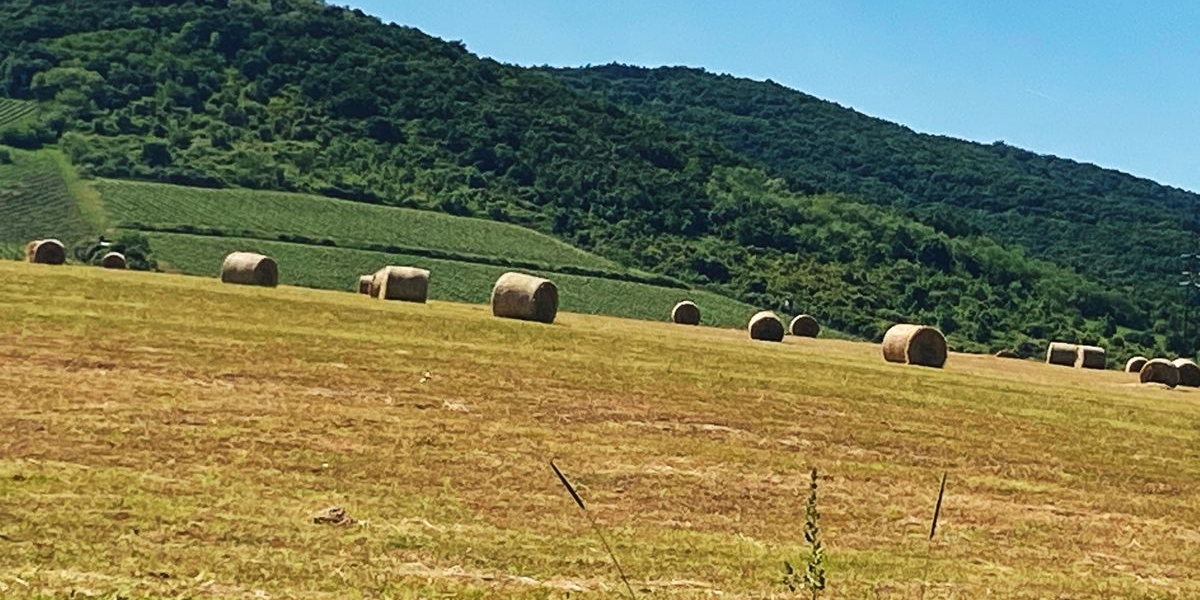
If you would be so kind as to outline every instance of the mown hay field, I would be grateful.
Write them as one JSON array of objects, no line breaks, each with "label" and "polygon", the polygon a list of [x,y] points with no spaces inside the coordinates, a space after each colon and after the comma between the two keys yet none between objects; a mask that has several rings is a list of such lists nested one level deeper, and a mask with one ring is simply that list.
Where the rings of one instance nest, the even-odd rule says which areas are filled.
[{"label": "mown hay field", "polygon": [[[430,298],[477,304],[487,303],[494,283],[507,267],[407,255],[269,241],[166,233],[146,233],[161,267],[193,275],[216,276],[224,256],[233,251],[252,251],[273,257],[280,263],[280,281],[285,284],[316,288],[350,290],[357,289],[359,275],[374,272],[385,265],[414,266],[431,271]],[[562,310],[590,314],[603,314],[650,320],[667,320],[675,303],[686,298],[694,298],[703,307],[703,323],[727,327],[741,327],[754,312],[753,307],[714,293],[662,287],[641,283],[560,273],[531,271],[552,279],[559,286]]]},{"label": "mown hay field", "polygon": [[[0,597],[397,598],[614,598],[619,583],[598,543],[547,465],[554,458],[572,479],[610,539],[641,598],[792,598],[780,585],[782,560],[802,561],[802,518],[809,466],[820,469],[821,532],[828,552],[828,598],[1179,598],[1200,596],[1200,392],[1131,385],[1131,376],[953,353],[943,370],[884,363],[874,344],[790,338],[780,345],[750,342],[743,331],[649,323],[563,313],[553,325],[494,319],[482,305],[383,303],[350,293],[222,285],[214,279],[0,262],[0,508]],[[928,542],[929,519],[942,471],[950,473],[938,536]],[[347,527],[313,524],[311,514],[335,504],[359,521]]]},{"label": "mown hay field", "polygon": [[99,180],[96,185],[103,197],[106,209],[115,222],[167,227],[185,226],[215,229],[232,233],[250,231],[331,239],[340,245],[383,244],[414,248],[420,248],[560,266],[566,265],[599,269],[626,270],[613,262],[545,235],[514,225],[426,211],[388,207],[300,194],[246,190],[216,190],[130,181]]}]

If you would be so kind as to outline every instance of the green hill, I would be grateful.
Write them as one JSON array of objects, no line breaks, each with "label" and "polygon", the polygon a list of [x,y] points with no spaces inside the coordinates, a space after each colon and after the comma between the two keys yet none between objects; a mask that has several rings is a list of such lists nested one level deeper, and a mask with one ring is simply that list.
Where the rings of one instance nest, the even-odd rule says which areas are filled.
[{"label": "green hill", "polygon": [[[111,0],[20,2],[0,25],[0,94],[41,103],[38,120],[0,129],[9,146],[57,145],[85,176],[150,180],[195,186],[302,192],[407,208],[422,208],[527,226],[620,265],[702,285],[752,305],[810,312],[840,330],[871,339],[899,320],[937,323],[958,349],[989,350],[1014,345],[1030,353],[1050,338],[1105,344],[1115,355],[1185,349],[1169,294],[1148,283],[1158,272],[1136,268],[1132,279],[1106,273],[1130,253],[1104,241],[1122,226],[1141,237],[1194,197],[1119,174],[1066,168],[1064,162],[924,136],[822,103],[820,111],[802,112],[792,105],[811,101],[777,86],[734,80],[689,82],[693,105],[672,96],[676,116],[635,99],[617,75],[534,71],[475,57],[462,46],[313,0],[167,2],[163,5]],[[1182,239],[1177,228],[1163,226],[1163,241],[1149,244],[1138,261],[1165,264],[1160,248]],[[1131,204],[1108,228],[1073,224],[1107,218],[1092,208]],[[199,217],[223,226],[176,223],[167,226],[221,229],[231,225],[212,213]],[[781,140],[767,143],[769,119],[781,119]],[[319,228],[306,227],[303,237],[334,240]],[[260,220],[261,233],[279,238],[280,228]],[[1042,211],[1038,221],[1019,221],[1024,211]],[[1011,178],[1013,162],[1032,164]],[[919,180],[929,195],[914,195]]]},{"label": "green hill", "polygon": [[786,178],[795,189],[810,192],[846,192],[875,203],[893,206],[952,235],[986,234],[1002,243],[1023,247],[1035,256],[1073,269],[1132,295],[1149,288],[1159,293],[1172,287],[1180,266],[1167,258],[1195,249],[1200,225],[1200,196],[1095,165],[1028,152],[1004,143],[977,144],[942,136],[925,135],[776,84],[682,68],[649,69],[619,65],[553,71],[577,89],[598,93],[624,107],[658,118],[681,130],[729,148],[768,167],[774,175]]},{"label": "green hill", "polygon": [[80,190],[81,200],[73,197],[69,189],[73,182],[53,151],[12,152],[12,164],[0,164],[0,256],[18,258],[26,240],[57,236],[69,245],[91,245],[100,229],[82,216],[88,200],[103,208],[102,222],[110,223],[109,235],[136,234],[144,237],[161,269],[203,276],[216,276],[223,257],[233,250],[259,251],[275,257],[283,264],[281,283],[316,288],[347,290],[355,288],[358,276],[390,263],[428,268],[434,273],[431,294],[434,299],[486,304],[492,285],[501,273],[514,268],[552,278],[560,288],[563,311],[663,321],[677,301],[691,298],[703,307],[703,322],[708,325],[741,328],[757,308],[710,292],[693,289],[664,277],[634,272],[547,236],[514,225],[417,210],[379,206],[305,195],[244,190],[214,190],[141,182],[101,180]]},{"label": "green hill", "polygon": [[431,289],[432,298],[486,304],[493,283],[501,273],[515,268],[552,278],[560,288],[563,310],[663,321],[676,301],[691,298],[702,304],[705,324],[741,328],[756,308],[712,293],[694,290],[667,278],[631,272],[612,262],[579,250],[553,238],[514,225],[426,211],[380,206],[300,194],[242,190],[213,190],[143,182],[100,180],[96,184],[110,219],[119,230],[144,234],[162,268],[189,274],[213,276],[225,255],[234,250],[250,250],[272,255],[283,265],[281,281],[285,284],[328,289],[355,289],[358,275],[371,272],[386,264],[404,264],[430,269],[434,273]]},{"label": "green hill", "polygon": [[[708,325],[741,328],[757,308],[714,293],[691,289],[668,278],[633,272],[544,235],[514,225],[417,210],[385,207],[305,195],[244,190],[210,190],[141,182],[101,180],[94,184],[112,234],[134,233],[145,238],[161,269],[203,276],[216,276],[223,257],[234,250],[260,251],[276,258],[283,265],[281,283],[306,287],[347,290],[356,288],[357,276],[388,264],[404,264],[430,269],[434,274],[430,294],[435,299],[486,304],[492,285],[501,273],[514,268],[552,278],[560,288],[563,311],[663,321],[677,301],[691,298],[703,307],[703,322]],[[0,251],[9,258],[19,257],[26,240],[42,237],[58,237],[68,244],[90,245],[99,230],[82,217],[81,204],[69,192],[70,182],[53,151],[16,152],[13,163],[0,166]]]}]

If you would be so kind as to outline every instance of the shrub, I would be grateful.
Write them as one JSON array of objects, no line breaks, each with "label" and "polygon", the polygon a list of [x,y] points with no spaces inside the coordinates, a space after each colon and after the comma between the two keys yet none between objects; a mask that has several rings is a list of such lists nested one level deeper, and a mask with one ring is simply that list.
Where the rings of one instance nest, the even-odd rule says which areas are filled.
[{"label": "shrub", "polygon": [[785,572],[783,581],[790,591],[794,592],[801,589],[806,589],[811,593],[811,597],[815,600],[826,585],[824,566],[824,550],[820,539],[819,520],[820,514],[817,508],[818,474],[815,466],[810,473],[810,491],[806,504],[804,532],[805,541],[809,548],[809,555],[804,573],[799,573],[788,560],[784,562]]}]

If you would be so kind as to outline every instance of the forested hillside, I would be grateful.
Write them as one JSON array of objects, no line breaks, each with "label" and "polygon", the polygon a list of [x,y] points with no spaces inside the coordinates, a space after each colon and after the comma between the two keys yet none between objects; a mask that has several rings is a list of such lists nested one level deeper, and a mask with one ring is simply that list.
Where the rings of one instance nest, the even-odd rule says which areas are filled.
[{"label": "forested hillside", "polygon": [[793,189],[807,193],[844,192],[875,203],[892,206],[955,237],[983,233],[1003,243],[1022,246],[1038,257],[1072,268],[1127,292],[1143,286],[1170,287],[1179,269],[1168,257],[1196,250],[1196,235],[1200,230],[1200,196],[1090,164],[1029,152],[998,141],[985,145],[939,136],[918,134],[905,127],[868,116],[772,82],[759,82],[687,68],[650,69],[620,65],[551,71],[577,89],[598,93],[626,107],[655,117],[706,141],[715,141],[767,167],[775,175],[786,178]]},{"label": "forested hillside", "polygon": [[[1049,337],[1101,343],[1137,352],[1171,341],[1170,307],[1157,290],[1115,288],[1105,267],[1129,258],[1076,223],[1164,229],[1149,251],[1185,238],[1163,222],[1192,196],[1110,172],[1060,168],[1060,163],[1006,147],[991,148],[923,136],[824,104],[812,115],[795,107],[819,102],[781,87],[684,71],[678,96],[619,68],[582,72],[547,72],[509,66],[471,55],[464,47],[314,0],[46,1],[8,1],[0,28],[0,96],[40,102],[38,121],[25,119],[0,129],[0,143],[25,148],[55,143],[86,175],[153,180],[192,185],[312,192],[361,201],[436,210],[528,225],[618,262],[705,286],[762,307],[809,311],[836,328],[872,339],[898,319],[938,323],[961,350],[1019,346],[1030,353]],[[1047,173],[1007,177],[1012,165],[1025,161]],[[773,119],[804,121],[769,140]],[[1130,268],[1124,281],[1142,281],[1140,268]],[[1100,210],[1087,203],[1097,195],[1106,199]],[[1086,189],[1088,195],[1057,193],[1061,189]],[[998,213],[1013,224],[984,219]],[[909,189],[923,180],[925,196]],[[1150,201],[1146,211],[1125,203]],[[1046,193],[1017,193],[1024,186]]]}]

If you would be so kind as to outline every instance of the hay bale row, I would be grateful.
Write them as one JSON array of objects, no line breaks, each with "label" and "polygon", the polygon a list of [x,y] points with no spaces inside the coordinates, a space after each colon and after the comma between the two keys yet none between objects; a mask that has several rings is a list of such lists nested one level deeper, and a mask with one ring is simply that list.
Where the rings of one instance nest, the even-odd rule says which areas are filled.
[{"label": "hay bale row", "polygon": [[[515,272],[507,272],[498,279],[492,291],[491,302],[494,316],[551,323],[557,315],[558,295],[556,286],[549,280]],[[884,336],[882,350],[885,361],[936,367],[943,367],[947,355],[945,337],[935,328],[909,324],[892,326]],[[429,271],[412,267],[386,266],[373,274],[359,276],[357,292],[383,299],[425,303],[428,296]],[[226,256],[221,268],[221,280],[225,283],[273,287],[278,285],[280,268],[274,259],[257,253],[235,252]],[[1190,359],[1165,360],[1134,356],[1125,363],[1125,372],[1138,372],[1140,381],[1200,387],[1200,366]],[[786,333],[801,337],[817,337],[820,325],[810,315],[798,315],[785,330],[780,319],[772,311],[761,311],[751,318],[747,329],[751,339],[780,342]],[[1053,342],[1048,347],[1046,358],[1048,364],[1102,370],[1106,364],[1106,352],[1102,347]],[[57,239],[32,240],[26,245],[25,254],[28,262],[46,264],[64,264],[66,257],[66,247]],[[676,303],[671,312],[671,322],[697,326],[700,322],[700,309],[694,302],[686,300]],[[116,252],[110,252],[101,257],[100,266],[111,269],[127,269],[126,257]],[[1016,359],[1016,352],[1000,351],[996,356]]]},{"label": "hay bale row", "polygon": [[[1200,367],[1193,359],[1181,358],[1171,360],[1160,358],[1147,360],[1143,357],[1132,357],[1126,364],[1126,372],[1138,372],[1140,383],[1154,383],[1166,385],[1172,388],[1177,386],[1194,387],[1200,387]],[[1134,370],[1140,363],[1140,368]]]},{"label": "hay bale row", "polygon": [[1068,366],[1086,369],[1106,369],[1106,350],[1102,347],[1061,342],[1052,342],[1048,347],[1046,357],[1046,363],[1051,365]]},{"label": "hay bale row", "polygon": [[882,351],[884,359],[889,362],[940,368],[944,365],[948,354],[948,348],[944,335],[938,330],[932,327],[910,324],[897,324],[890,328],[885,334],[882,344]]},{"label": "hay bale row", "polygon": [[[554,323],[558,308],[558,294],[556,285],[547,279],[516,272],[506,272],[499,277],[492,290],[491,301],[493,315],[497,317],[548,323]],[[388,265],[369,275],[361,275],[358,280],[358,293],[385,300],[425,303],[428,299],[430,271],[421,268]],[[692,318],[687,313],[687,302],[680,302],[673,314],[679,314],[681,319]],[[694,321],[699,322],[698,308],[695,308]]]},{"label": "hay bale row", "polygon": [[[558,311],[558,291],[554,283],[546,279],[516,272],[506,272],[496,281],[491,294],[493,316],[553,324]],[[941,368],[949,354],[945,338],[936,328],[911,324],[898,324],[889,329],[883,338],[882,351],[885,361]],[[413,267],[385,266],[373,274],[359,276],[357,289],[358,293],[382,299],[425,303],[428,297],[429,271]],[[256,253],[234,252],[227,256],[222,266],[221,280],[227,283],[267,286],[278,286],[278,265],[272,258]],[[781,342],[787,332],[799,337],[817,337],[821,327],[811,315],[797,315],[786,328],[773,311],[761,311],[752,317],[746,329],[753,340]],[[1159,381],[1177,386],[1181,367],[1185,372],[1186,385],[1200,386],[1200,367],[1191,361],[1148,361],[1143,357],[1133,357],[1126,364],[1126,372],[1139,372],[1142,381]],[[1074,366],[1078,368],[1103,369],[1106,363],[1106,351],[1101,347],[1055,342],[1048,347],[1046,360],[1049,364]],[[54,261],[56,255],[65,259],[65,250],[58,240],[37,240],[27,246],[27,255],[32,262]],[[693,301],[685,300],[676,304],[671,311],[672,323],[698,325],[701,321],[699,308]],[[100,263],[107,268],[125,268],[124,257],[117,253],[108,253]],[[997,356],[1016,359],[1016,353],[1002,350]]]},{"label": "hay bale row", "polygon": [[278,286],[279,276],[279,270],[278,265],[274,259],[261,254],[246,252],[235,252],[228,255],[224,260],[221,271],[221,281],[224,283],[273,287]]},{"label": "hay bale row", "polygon": [[27,243],[25,250],[25,257],[28,262],[40,264],[61,265],[65,263],[66,259],[66,249],[62,242],[56,239],[43,239],[41,240],[33,240]]},{"label": "hay bale row", "polygon": [[[547,279],[516,272],[506,272],[498,279],[492,290],[491,299],[493,316],[548,323],[554,323],[558,309],[558,291],[554,283]],[[430,271],[423,269],[388,265],[370,275],[359,275],[357,286],[358,293],[381,299],[423,303],[427,301]],[[244,252],[233,252],[226,257],[222,267],[221,278],[223,282],[249,285],[278,286],[278,265],[272,258],[259,254]],[[751,319],[748,330],[752,339],[779,342],[784,338],[785,330],[779,318],[772,311],[762,311]],[[697,325],[701,322],[700,308],[693,302],[685,299],[674,306],[671,313],[672,323]],[[810,315],[800,315],[792,320],[788,328],[794,336],[817,337],[820,327]]]},{"label": "hay bale row", "polygon": [[[30,240],[25,247],[25,260],[31,263],[61,265],[66,262],[66,249],[64,244],[56,239]],[[108,269],[127,269],[127,258],[119,252],[108,252],[99,260],[99,266]]]},{"label": "hay bale row", "polygon": [[[767,341],[782,341],[784,335],[789,334],[799,337],[817,337],[821,328],[814,318],[805,314],[799,315],[792,319],[788,326],[785,330],[781,320],[772,311],[762,311],[752,316],[748,325],[748,329],[751,339]],[[701,315],[699,307],[693,302],[688,299],[675,304],[671,312],[671,321],[676,324],[699,325],[701,321]]]}]

